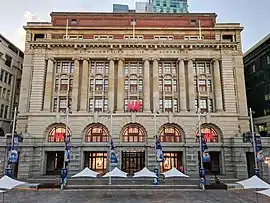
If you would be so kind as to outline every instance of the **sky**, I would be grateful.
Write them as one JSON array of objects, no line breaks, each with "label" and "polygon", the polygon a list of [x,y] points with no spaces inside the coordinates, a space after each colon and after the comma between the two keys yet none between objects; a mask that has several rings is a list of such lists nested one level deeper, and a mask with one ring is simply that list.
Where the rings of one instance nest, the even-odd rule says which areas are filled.
[{"label": "sky", "polygon": [[[120,3],[129,5],[131,9],[135,7],[135,1],[148,1],[146,0],[48,0],[44,1],[40,0],[0,0],[1,9],[0,16],[1,21],[0,24],[0,33],[3,35],[22,50],[24,50],[25,31],[24,31],[23,26],[29,21],[50,21],[50,17],[49,14],[53,11],[66,11],[111,12],[113,3]],[[270,33],[270,0],[260,0],[256,1],[250,0],[188,0],[189,6],[189,12],[213,12],[218,15],[217,22],[234,22],[241,23],[245,30],[242,33],[242,37],[243,51],[246,51],[268,34]]]}]

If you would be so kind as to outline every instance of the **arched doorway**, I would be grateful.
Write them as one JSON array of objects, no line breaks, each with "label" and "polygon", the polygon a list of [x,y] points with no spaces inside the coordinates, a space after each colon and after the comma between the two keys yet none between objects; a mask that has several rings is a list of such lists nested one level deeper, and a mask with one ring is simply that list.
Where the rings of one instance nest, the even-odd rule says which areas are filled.
[{"label": "arched doorway", "polygon": [[[90,151],[84,152],[84,156],[85,158],[84,163],[85,167],[89,167],[90,169],[102,174],[106,173],[107,169],[107,151],[98,151],[92,150],[94,151]],[[106,146],[109,140],[109,133],[107,129],[103,124],[95,123],[96,124],[91,124],[86,130],[84,135],[84,139],[86,143],[104,143]]]},{"label": "arched doorway", "polygon": [[[210,162],[204,162],[203,164],[206,174],[213,175],[217,175],[221,174],[221,162],[222,158],[221,155],[221,151],[211,151],[211,149],[209,150],[210,158]],[[220,132],[221,132],[218,127],[212,124],[211,124],[206,123],[201,125],[201,134],[209,148],[210,145],[211,147],[211,143],[215,143],[219,142],[220,137]],[[200,154],[201,156],[200,152],[198,152],[199,166],[200,168],[201,161]],[[197,130],[196,137],[196,141],[199,142],[199,133]]]},{"label": "arched doorway", "polygon": [[[176,124],[164,124],[159,130],[159,135],[158,137],[161,143],[161,145],[166,146],[166,143],[179,143],[183,141],[184,133],[181,127]],[[174,167],[183,172],[183,152],[181,151],[163,151],[164,160],[165,161],[160,163],[160,170],[161,172],[165,172],[169,170]]]},{"label": "arched doorway", "polygon": [[[143,150],[124,150],[126,151],[122,151],[121,156],[122,154],[122,167],[121,165],[122,170],[128,173],[133,173],[138,171],[144,168],[145,166],[145,151]],[[126,143],[132,145],[136,143],[144,143],[146,140],[146,132],[144,128],[140,125],[135,123],[133,123],[124,127],[121,134],[121,139],[122,143]]]},{"label": "arched doorway", "polygon": [[[59,175],[61,172],[62,167],[63,169],[64,157],[64,144],[62,149],[59,148],[59,151],[45,151],[47,159],[46,166],[46,174],[49,175]],[[63,124],[57,124],[52,127],[51,127],[47,136],[48,142],[52,143],[63,143],[65,139],[66,133],[66,126]],[[69,138],[70,140],[71,136],[71,132],[69,128],[67,128],[67,135]]]}]

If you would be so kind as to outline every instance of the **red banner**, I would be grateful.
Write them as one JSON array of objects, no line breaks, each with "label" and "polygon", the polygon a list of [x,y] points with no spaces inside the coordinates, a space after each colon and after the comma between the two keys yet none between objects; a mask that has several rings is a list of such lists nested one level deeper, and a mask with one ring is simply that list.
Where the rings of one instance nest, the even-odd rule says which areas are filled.
[{"label": "red banner", "polygon": [[128,111],[133,112],[139,112],[140,111],[141,103],[138,99],[137,101],[130,101],[127,105]]}]

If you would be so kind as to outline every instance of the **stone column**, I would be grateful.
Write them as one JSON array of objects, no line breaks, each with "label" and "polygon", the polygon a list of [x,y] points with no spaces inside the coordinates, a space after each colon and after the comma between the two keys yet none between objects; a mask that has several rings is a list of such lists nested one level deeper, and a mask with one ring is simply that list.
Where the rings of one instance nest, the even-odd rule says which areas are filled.
[{"label": "stone column", "polygon": [[120,112],[124,112],[124,92],[125,94],[124,89],[124,59],[119,59],[118,64],[118,78],[117,82],[118,80],[117,91],[117,111]]},{"label": "stone column", "polygon": [[78,110],[78,104],[79,88],[79,74],[80,70],[79,72],[80,66],[79,59],[73,59],[74,61],[74,67],[73,80],[72,97],[72,112],[77,112]]},{"label": "stone column", "polygon": [[187,104],[186,106],[187,101],[186,94],[187,96],[186,91],[186,84],[185,67],[184,61],[183,59],[179,59],[178,69],[179,79],[179,92],[180,94],[178,98],[180,99],[180,111],[186,111],[187,109]]},{"label": "stone column", "polygon": [[115,91],[114,93],[115,87],[115,77],[114,79],[115,73],[115,63],[114,59],[108,59],[109,61],[108,79],[108,102],[109,112],[114,111],[114,99]]},{"label": "stone column", "polygon": [[44,106],[43,110],[47,112],[51,112],[52,110],[52,98],[53,94],[54,80],[54,62],[55,62],[53,58],[49,58],[48,60],[47,67],[47,71],[45,87],[44,105]]},{"label": "stone column", "polygon": [[216,111],[218,112],[223,111],[222,98],[222,90],[221,83],[220,70],[219,61],[215,59],[214,60],[213,65],[213,69],[214,85],[215,101]]},{"label": "stone column", "polygon": [[83,60],[82,75],[81,80],[80,103],[80,111],[82,112],[86,112],[88,111],[87,107],[88,102],[88,98],[89,80],[89,60],[90,59],[86,58]]},{"label": "stone column", "polygon": [[143,106],[144,112],[150,112],[150,66],[149,61],[148,59],[144,59],[144,68],[143,85]]},{"label": "stone column", "polygon": [[188,60],[188,88],[189,102],[188,100],[189,105],[189,109],[191,112],[195,112],[196,111],[195,106],[195,96],[194,85],[194,81],[193,64],[193,60],[189,59],[191,60]]},{"label": "stone column", "polygon": [[153,62],[153,108],[155,111],[159,111],[159,74],[158,59],[154,59]]}]

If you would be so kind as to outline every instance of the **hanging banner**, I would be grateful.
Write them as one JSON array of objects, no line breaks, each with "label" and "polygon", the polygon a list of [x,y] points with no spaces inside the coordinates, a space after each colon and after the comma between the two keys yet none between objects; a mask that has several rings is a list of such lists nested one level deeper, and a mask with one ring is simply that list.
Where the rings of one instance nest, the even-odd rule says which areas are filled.
[{"label": "hanging banner", "polygon": [[161,144],[157,136],[155,136],[155,140],[156,150],[156,158],[157,162],[163,162],[164,160],[164,158]]},{"label": "hanging banner", "polygon": [[261,137],[256,135],[255,136],[255,140],[256,154],[256,158],[258,162],[262,162],[264,161],[264,157],[262,148]]},{"label": "hanging banner", "polygon": [[202,159],[204,163],[206,163],[210,162],[210,155],[208,151],[208,147],[204,138],[204,136],[201,136],[201,147]]},{"label": "hanging banner", "polygon": [[70,157],[71,149],[70,140],[69,136],[66,136],[65,134],[65,148],[64,157],[66,168],[70,162]]},{"label": "hanging banner", "polygon": [[111,138],[110,147],[110,156],[111,162],[112,164],[116,164],[118,162],[117,159],[116,155],[114,151],[114,146],[113,141]]}]

